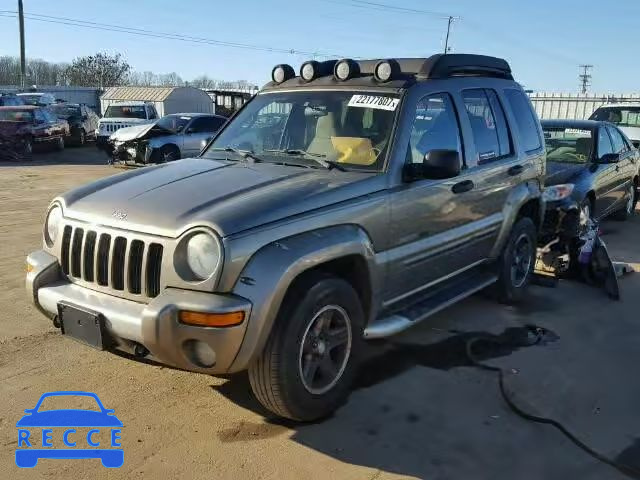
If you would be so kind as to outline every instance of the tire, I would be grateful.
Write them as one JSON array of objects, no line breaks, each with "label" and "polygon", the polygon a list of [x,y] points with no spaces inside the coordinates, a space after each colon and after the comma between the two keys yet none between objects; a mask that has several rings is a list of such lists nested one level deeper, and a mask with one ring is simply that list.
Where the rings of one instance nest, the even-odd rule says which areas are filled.
[{"label": "tire", "polygon": [[[348,282],[332,276],[313,273],[304,278],[287,294],[264,349],[249,368],[249,378],[252,389],[259,402],[267,409],[281,417],[306,422],[321,419],[333,413],[347,399],[357,369],[363,346],[364,315],[358,295]],[[336,345],[331,348],[331,335]]]},{"label": "tire", "polygon": [[164,145],[160,150],[159,159],[159,163],[165,163],[176,160],[180,159],[180,152],[176,146],[170,145]]},{"label": "tire", "polygon": [[58,137],[54,142],[54,149],[57,151],[63,151],[65,147],[64,137]]},{"label": "tire", "polygon": [[23,153],[24,158],[28,160],[32,158],[33,152],[33,142],[31,137],[26,137],[23,142],[22,155]]},{"label": "tire", "polygon": [[628,220],[635,213],[635,209],[637,202],[637,198],[636,185],[632,182],[627,189],[625,193],[625,202],[624,207],[614,213],[612,216],[615,220],[624,221]]},{"label": "tire", "polygon": [[495,293],[499,302],[507,304],[515,304],[523,300],[528,285],[529,285],[535,264],[537,230],[533,221],[526,216],[517,220],[513,227],[506,245],[498,262],[498,279],[495,286]]},{"label": "tire", "polygon": [[84,146],[86,143],[86,134],[83,128],[79,132],[78,142],[78,146]]}]

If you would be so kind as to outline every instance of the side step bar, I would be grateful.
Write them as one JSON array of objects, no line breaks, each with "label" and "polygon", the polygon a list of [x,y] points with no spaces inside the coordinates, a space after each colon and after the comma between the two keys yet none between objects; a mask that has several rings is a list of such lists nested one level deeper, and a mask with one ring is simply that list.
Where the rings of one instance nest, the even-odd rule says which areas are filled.
[{"label": "side step bar", "polygon": [[495,283],[498,277],[493,273],[480,272],[470,277],[466,277],[439,289],[431,295],[387,316],[375,320],[364,330],[364,339],[371,339],[384,338],[402,332],[453,304]]}]

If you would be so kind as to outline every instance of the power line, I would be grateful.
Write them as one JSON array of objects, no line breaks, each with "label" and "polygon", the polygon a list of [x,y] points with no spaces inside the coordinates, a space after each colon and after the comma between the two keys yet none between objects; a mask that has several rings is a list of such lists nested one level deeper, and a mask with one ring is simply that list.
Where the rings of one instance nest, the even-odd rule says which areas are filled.
[{"label": "power line", "polygon": [[[445,13],[412,8],[402,7],[395,5],[364,0],[347,0],[347,3],[342,3],[343,5],[347,4],[351,4],[351,6],[363,8],[371,8],[379,10],[386,10],[407,13],[425,15],[446,19],[450,18],[450,15]],[[341,3],[339,2],[331,2],[334,3]]]},{"label": "power line", "polygon": [[[83,28],[123,33],[133,35],[194,43],[206,44],[223,47],[236,48],[294,55],[300,55],[330,57],[342,57],[342,55],[333,54],[315,51],[313,52],[294,49],[288,49],[277,47],[264,46],[219,40],[208,38],[191,36],[136,28],[69,18],[30,13],[26,13],[25,18],[35,21],[72,26]],[[17,13],[14,11],[0,11],[0,16],[4,17],[15,18]]]}]

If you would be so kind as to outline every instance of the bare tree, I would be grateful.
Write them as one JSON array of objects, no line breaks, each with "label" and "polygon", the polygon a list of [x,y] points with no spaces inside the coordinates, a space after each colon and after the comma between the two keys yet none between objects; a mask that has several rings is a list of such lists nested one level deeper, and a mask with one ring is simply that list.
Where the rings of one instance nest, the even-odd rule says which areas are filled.
[{"label": "bare tree", "polygon": [[81,86],[92,86],[102,88],[109,86],[113,86],[120,85],[126,82],[130,70],[130,66],[120,54],[111,55],[99,52],[94,55],[76,58],[66,69],[65,74],[67,80],[69,84]]}]

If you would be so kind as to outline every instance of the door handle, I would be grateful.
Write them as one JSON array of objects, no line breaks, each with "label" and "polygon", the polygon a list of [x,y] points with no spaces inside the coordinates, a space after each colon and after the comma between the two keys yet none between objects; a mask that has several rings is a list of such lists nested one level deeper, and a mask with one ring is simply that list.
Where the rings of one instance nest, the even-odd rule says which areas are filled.
[{"label": "door handle", "polygon": [[519,175],[525,170],[524,166],[520,165],[516,165],[509,168],[508,173],[510,176],[514,176]]},{"label": "door handle", "polygon": [[469,180],[465,180],[455,184],[452,188],[452,192],[456,194],[467,192],[473,189],[475,185],[474,185],[473,181]]}]

